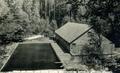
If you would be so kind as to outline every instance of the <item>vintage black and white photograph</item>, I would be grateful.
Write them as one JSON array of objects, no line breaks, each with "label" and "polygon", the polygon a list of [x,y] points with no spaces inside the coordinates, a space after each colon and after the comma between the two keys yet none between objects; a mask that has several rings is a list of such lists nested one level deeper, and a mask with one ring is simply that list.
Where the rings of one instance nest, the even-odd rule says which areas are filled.
[{"label": "vintage black and white photograph", "polygon": [[120,0],[0,0],[0,73],[120,73]]}]

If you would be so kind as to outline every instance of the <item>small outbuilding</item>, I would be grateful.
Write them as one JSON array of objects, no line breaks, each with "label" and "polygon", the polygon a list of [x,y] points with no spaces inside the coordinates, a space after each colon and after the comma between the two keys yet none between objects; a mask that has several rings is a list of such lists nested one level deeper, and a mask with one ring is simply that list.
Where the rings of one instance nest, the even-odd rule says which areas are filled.
[{"label": "small outbuilding", "polygon": [[[61,47],[72,55],[80,55],[81,53],[81,49],[83,49],[83,46],[87,44],[90,38],[89,35],[90,31],[91,32],[97,33],[92,29],[94,28],[86,24],[75,23],[73,22],[69,22],[67,23],[60,28],[55,31],[55,35],[56,41]],[[101,34],[102,38],[102,42],[101,46],[103,51],[103,54],[112,54],[112,49],[113,51],[114,45],[113,46],[112,42],[102,35]]]}]

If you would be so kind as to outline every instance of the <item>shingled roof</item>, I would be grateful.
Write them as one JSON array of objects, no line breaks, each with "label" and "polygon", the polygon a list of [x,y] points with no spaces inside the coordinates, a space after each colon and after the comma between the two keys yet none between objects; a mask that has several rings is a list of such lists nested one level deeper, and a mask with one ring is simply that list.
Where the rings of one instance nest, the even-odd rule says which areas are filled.
[{"label": "shingled roof", "polygon": [[86,24],[72,23],[74,22],[69,22],[67,23],[63,26],[54,32],[56,33],[62,38],[69,43],[73,42],[75,40],[84,34],[84,33],[90,29],[92,28],[88,25]]}]

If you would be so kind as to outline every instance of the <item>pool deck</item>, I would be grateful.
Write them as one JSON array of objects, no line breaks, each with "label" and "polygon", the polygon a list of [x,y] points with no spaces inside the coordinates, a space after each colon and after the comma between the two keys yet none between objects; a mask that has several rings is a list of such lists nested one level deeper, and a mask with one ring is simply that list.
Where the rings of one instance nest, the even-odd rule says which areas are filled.
[{"label": "pool deck", "polygon": [[55,52],[58,57],[62,63],[64,67],[66,67],[68,63],[66,62],[69,62],[71,58],[71,55],[67,53],[64,53],[60,47],[59,47],[57,43],[51,43],[52,47],[52,48]]},{"label": "pool deck", "polygon": [[[59,46],[57,43],[51,43],[51,44],[53,48],[53,49],[60,60],[63,65],[63,66],[65,70],[74,70],[72,69],[83,71],[87,71],[87,67],[85,65],[81,65],[81,63],[80,63],[74,60],[77,60],[73,58],[73,56],[68,53],[63,52],[63,51]],[[79,59],[78,60],[79,62]]]}]

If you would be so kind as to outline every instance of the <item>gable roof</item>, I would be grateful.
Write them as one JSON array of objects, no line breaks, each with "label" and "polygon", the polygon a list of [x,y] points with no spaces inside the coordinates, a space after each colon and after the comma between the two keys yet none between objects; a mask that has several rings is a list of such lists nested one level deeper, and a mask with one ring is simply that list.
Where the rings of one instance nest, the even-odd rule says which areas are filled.
[{"label": "gable roof", "polygon": [[58,35],[62,38],[69,43],[70,43],[76,40],[85,33],[92,28],[90,26],[86,24],[82,24],[70,22],[67,23],[63,26],[54,32],[58,34],[56,35]]}]

